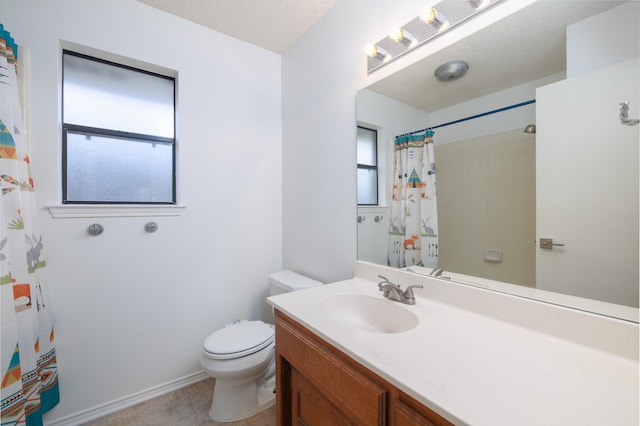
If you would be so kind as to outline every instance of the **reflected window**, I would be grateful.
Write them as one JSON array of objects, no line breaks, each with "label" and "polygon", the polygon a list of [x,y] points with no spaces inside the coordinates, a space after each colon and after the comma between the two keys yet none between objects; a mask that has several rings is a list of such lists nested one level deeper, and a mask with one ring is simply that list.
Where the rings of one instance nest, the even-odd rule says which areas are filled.
[{"label": "reflected window", "polygon": [[175,82],[173,78],[75,53],[63,51],[63,152],[62,159],[63,203],[138,204],[172,204],[176,202],[175,175]]},{"label": "reflected window", "polygon": [[377,144],[377,130],[367,128],[358,126],[357,131],[357,193],[358,205],[378,205],[378,177]]}]

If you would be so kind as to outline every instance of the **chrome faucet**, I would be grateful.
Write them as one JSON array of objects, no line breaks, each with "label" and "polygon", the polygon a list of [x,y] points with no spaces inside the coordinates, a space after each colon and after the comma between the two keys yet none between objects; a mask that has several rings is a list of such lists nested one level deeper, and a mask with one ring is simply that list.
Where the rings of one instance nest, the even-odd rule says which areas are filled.
[{"label": "chrome faucet", "polygon": [[413,292],[413,288],[423,288],[423,284],[418,284],[414,285],[411,285],[406,288],[404,292],[404,300],[401,302],[406,304],[413,305],[416,303],[415,297]]},{"label": "chrome faucet", "polygon": [[383,296],[396,301],[402,301],[402,297],[404,296],[404,292],[401,289],[400,285],[392,283],[384,276],[378,275],[379,279],[380,278],[384,280],[378,284],[379,290],[383,292]]},{"label": "chrome faucet", "polygon": [[434,269],[429,273],[429,277],[430,276],[447,280],[451,278],[448,276],[442,276],[443,272],[444,272],[443,268],[439,268],[439,267]]},{"label": "chrome faucet", "polygon": [[378,275],[379,279],[380,278],[384,280],[378,284],[379,290],[383,292],[383,296],[392,300],[411,305],[415,304],[415,297],[413,292],[413,288],[423,288],[421,284],[408,286],[403,292],[399,284],[395,284],[391,282],[384,276]]}]

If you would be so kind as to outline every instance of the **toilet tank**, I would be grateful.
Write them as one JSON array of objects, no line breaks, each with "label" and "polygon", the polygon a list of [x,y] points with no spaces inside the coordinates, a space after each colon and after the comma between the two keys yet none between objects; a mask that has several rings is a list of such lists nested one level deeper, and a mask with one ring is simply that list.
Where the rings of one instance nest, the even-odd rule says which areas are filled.
[{"label": "toilet tank", "polygon": [[283,270],[269,275],[269,292],[271,296],[317,286],[324,284],[321,282],[288,270]]}]

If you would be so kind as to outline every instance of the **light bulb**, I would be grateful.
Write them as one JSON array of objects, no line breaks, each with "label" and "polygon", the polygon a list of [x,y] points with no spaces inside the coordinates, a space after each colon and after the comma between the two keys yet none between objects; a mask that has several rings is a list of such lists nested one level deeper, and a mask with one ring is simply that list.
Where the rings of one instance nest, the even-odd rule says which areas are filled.
[{"label": "light bulb", "polygon": [[431,25],[438,31],[442,30],[448,26],[448,22],[444,16],[435,8],[427,8],[420,16],[421,19],[430,25]]},{"label": "light bulb", "polygon": [[399,42],[400,41],[404,38],[404,32],[402,28],[397,27],[393,27],[388,34],[391,39]]},{"label": "light bulb", "polygon": [[416,38],[412,34],[407,31],[399,27],[395,27],[391,29],[388,35],[393,40],[401,43],[408,47],[417,42]]},{"label": "light bulb", "polygon": [[364,48],[365,53],[367,56],[374,57],[377,55],[377,46],[376,46],[372,44],[367,44]]},{"label": "light bulb", "polygon": [[374,57],[378,53],[377,51],[378,49],[372,44],[367,44],[364,48],[364,54],[368,56]]},{"label": "light bulb", "polygon": [[388,57],[389,55],[385,50],[376,45],[371,44],[367,44],[364,49],[366,55],[371,57],[373,58],[384,59]]}]

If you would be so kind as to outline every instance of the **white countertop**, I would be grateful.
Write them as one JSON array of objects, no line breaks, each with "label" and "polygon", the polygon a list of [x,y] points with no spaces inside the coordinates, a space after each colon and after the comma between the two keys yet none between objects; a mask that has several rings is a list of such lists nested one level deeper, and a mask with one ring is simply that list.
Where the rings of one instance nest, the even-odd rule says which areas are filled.
[{"label": "white countertop", "polygon": [[[517,309],[529,315],[537,309],[547,317],[554,317],[553,309],[558,309],[556,318],[546,318],[546,322],[557,320],[562,332],[555,334],[533,327],[526,327],[526,321],[513,321],[472,309],[469,300],[459,306],[449,301],[451,297],[498,298],[488,303],[504,304],[506,312],[519,304],[536,302],[512,299],[503,295],[484,295],[479,293],[487,290],[468,288],[434,279],[393,272],[392,281],[406,285],[420,282],[426,288],[416,291],[416,305],[399,305],[419,316],[419,324],[409,331],[397,333],[377,333],[346,326],[333,320],[322,301],[338,293],[364,293],[391,303],[398,303],[383,298],[374,280],[357,278],[269,298],[269,303],[416,399],[456,424],[483,425],[563,425],[624,425],[637,426],[639,422],[639,407],[637,342],[638,325],[605,318],[586,318],[571,319],[566,309],[546,306]],[[566,322],[585,320],[590,329],[582,338],[568,339],[561,335],[573,325]],[[603,333],[632,342],[626,349],[613,348],[609,351],[595,333]],[[604,325],[593,321],[609,321]],[[589,344],[591,336],[597,344]],[[483,301],[483,309],[487,309],[487,302]]]}]

